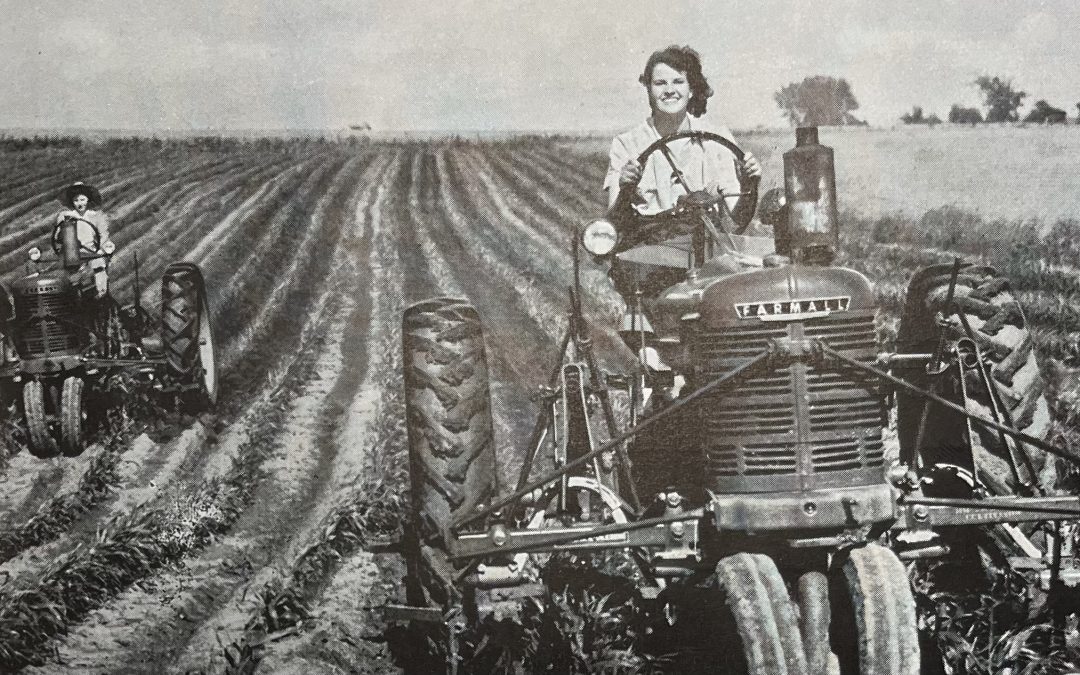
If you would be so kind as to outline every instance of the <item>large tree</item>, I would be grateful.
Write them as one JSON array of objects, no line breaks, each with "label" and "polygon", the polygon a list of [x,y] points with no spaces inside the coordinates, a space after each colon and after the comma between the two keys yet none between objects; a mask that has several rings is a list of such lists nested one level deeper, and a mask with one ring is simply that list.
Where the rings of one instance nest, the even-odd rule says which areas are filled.
[{"label": "large tree", "polygon": [[825,76],[806,77],[802,82],[789,84],[774,93],[774,100],[794,126],[835,126],[861,123],[851,115],[851,111],[858,109],[859,105],[853,94],[850,84],[845,79]]},{"label": "large tree", "polygon": [[1019,118],[1018,111],[1027,93],[1013,88],[1011,80],[993,76],[983,75],[976,79],[974,83],[982,91],[987,111],[986,122],[1016,122]]}]

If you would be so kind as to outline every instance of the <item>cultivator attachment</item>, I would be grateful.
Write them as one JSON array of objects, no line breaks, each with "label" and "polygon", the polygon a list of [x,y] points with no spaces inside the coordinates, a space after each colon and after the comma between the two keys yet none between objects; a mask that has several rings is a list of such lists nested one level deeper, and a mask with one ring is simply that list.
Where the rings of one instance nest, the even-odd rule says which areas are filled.
[{"label": "cultivator attachment", "polygon": [[[762,255],[748,256],[710,211],[718,202],[690,193],[670,211],[629,222],[630,237],[678,232],[684,246],[686,276],[645,302],[639,289],[628,344],[638,353],[640,370],[616,380],[601,372],[582,310],[578,243],[575,239],[569,319],[556,363],[538,397],[540,408],[513,488],[497,490],[482,337],[476,312],[460,299],[440,298],[409,307],[403,320],[405,376],[416,541],[406,547],[411,577],[428,579],[429,592],[409,594],[412,607],[389,607],[388,618],[442,624],[450,651],[446,669],[455,673],[473,649],[498,641],[466,636],[492,620],[516,616],[514,606],[547,591],[549,562],[557,555],[591,572],[605,555],[622,558],[654,640],[667,650],[691,635],[709,651],[705,672],[918,674],[922,667],[915,603],[904,562],[966,554],[965,564],[982,566],[983,554],[1008,561],[1050,595],[1080,582],[1076,551],[1080,498],[1055,493],[1049,457],[1077,463],[1078,459],[1042,439],[1048,417],[1030,333],[1008,283],[989,267],[953,265],[927,267],[910,282],[895,353],[879,354],[878,302],[871,281],[855,270],[833,266],[838,239],[832,155],[811,129],[798,132],[796,148],[785,155],[785,194],[769,217],[776,239],[746,243]],[[596,221],[583,231],[584,248],[599,259],[626,245],[614,223]],[[677,476],[652,495],[640,496],[631,457]],[[647,153],[688,135],[738,150],[728,140],[691,131],[656,141]],[[618,424],[612,399],[620,387],[629,393],[628,424]],[[898,452],[888,452],[890,407],[897,402]],[[655,397],[644,416],[647,386],[667,387],[671,395]],[[974,526],[987,537],[966,537]]]},{"label": "cultivator attachment", "polygon": [[[1080,500],[1074,496],[994,496],[975,490],[967,498],[928,496],[914,467],[894,466],[887,481],[871,486],[787,494],[710,494],[699,504],[674,490],[660,494],[652,505],[638,512],[620,497],[616,480],[620,447],[671,415],[719,393],[738,391],[739,383],[802,363],[820,369],[859,371],[891,387],[963,416],[975,429],[989,429],[1008,437],[1018,456],[1028,446],[1071,459],[1069,455],[1002,422],[978,417],[956,402],[917,387],[889,371],[931,361],[933,355],[883,354],[871,363],[853,358],[818,338],[771,340],[761,352],[603,443],[595,442],[592,417],[599,397],[589,385],[594,379],[586,359],[566,361],[555,371],[554,386],[545,391],[539,426],[517,488],[451,521],[443,553],[445,570],[454,572],[443,581],[460,589],[454,596],[473,599],[468,616],[499,618],[514,617],[523,599],[544,593],[538,561],[559,554],[618,549],[633,551],[647,581],[640,597],[663,606],[671,601],[665,589],[676,579],[712,578],[718,553],[731,546],[762,546],[745,537],[771,533],[771,542],[784,541],[786,550],[833,551],[848,590],[860,611],[888,619],[891,632],[872,632],[866,623],[853,626],[869,659],[917,663],[918,646],[911,593],[900,561],[946,556],[951,550],[939,533],[964,526],[995,525],[1013,543],[1015,567],[1034,573],[1045,590],[1080,582],[1080,565],[1072,558],[1076,527],[1060,525],[1048,538],[1049,552],[1038,546],[1014,523],[1080,520]],[[445,611],[393,607],[386,615],[396,620],[445,622]],[[820,583],[811,576],[798,583],[801,595],[791,600],[821,613]],[[804,627],[800,639],[812,663],[836,656],[822,649],[812,627]],[[554,469],[532,480],[528,472],[543,446],[551,446]],[[979,371],[965,343],[948,345],[943,361],[965,360],[970,372]],[[874,544],[880,537],[892,543],[893,551]],[[919,672],[905,667],[884,672]],[[972,472],[966,472],[973,486],[979,485]],[[768,561],[769,547],[757,554]],[[889,643],[885,634],[903,637]]]}]

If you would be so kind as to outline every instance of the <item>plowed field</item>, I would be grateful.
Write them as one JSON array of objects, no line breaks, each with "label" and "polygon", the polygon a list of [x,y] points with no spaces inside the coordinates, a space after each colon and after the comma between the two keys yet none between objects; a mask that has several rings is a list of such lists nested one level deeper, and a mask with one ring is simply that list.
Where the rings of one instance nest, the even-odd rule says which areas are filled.
[{"label": "plowed field", "polygon": [[[598,189],[607,160],[542,141],[499,143],[250,143],[212,151],[177,145],[23,151],[0,157],[0,266],[9,281],[22,273],[26,249],[48,237],[58,188],[76,179],[95,184],[105,197],[118,249],[111,271],[113,294],[126,303],[134,292],[136,251],[144,303],[159,303],[156,280],[169,262],[184,259],[202,266],[215,319],[223,383],[217,410],[198,419],[122,419],[77,459],[39,460],[13,446],[0,486],[0,671],[107,673],[142,672],[396,672],[378,606],[401,599],[404,568],[394,546],[403,509],[406,451],[400,383],[400,316],[407,304],[436,294],[467,297],[484,317],[502,471],[509,477],[532,422],[530,396],[545,379],[564,327],[571,268],[569,245],[576,226],[603,210]],[[849,258],[876,280],[884,309],[882,333],[889,338],[910,264],[949,257],[948,248],[893,244],[862,235],[848,237]],[[1075,299],[1037,274],[1022,282],[1045,351],[1061,355],[1080,326]],[[622,306],[599,266],[584,269],[586,311],[597,327],[596,344],[608,368],[616,369],[630,357],[609,329]],[[1044,272],[1056,283],[1080,289],[1077,271],[1066,264]]]}]

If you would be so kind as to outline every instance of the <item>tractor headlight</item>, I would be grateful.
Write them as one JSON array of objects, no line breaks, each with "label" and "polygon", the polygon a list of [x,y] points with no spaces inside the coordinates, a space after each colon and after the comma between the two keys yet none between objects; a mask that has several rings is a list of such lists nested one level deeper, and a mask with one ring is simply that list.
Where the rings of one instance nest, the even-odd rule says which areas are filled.
[{"label": "tractor headlight", "polygon": [[102,251],[107,255],[111,255],[115,252],[116,248],[115,244],[111,240],[105,242],[102,246]]},{"label": "tractor headlight", "polygon": [[31,261],[36,262],[40,260],[41,256],[41,250],[36,247],[31,247],[28,252],[28,256]]},{"label": "tractor headlight", "polygon": [[618,238],[617,232],[613,224],[605,220],[598,220],[586,225],[582,235],[582,244],[589,253],[596,256],[603,256],[608,254],[615,248]]}]

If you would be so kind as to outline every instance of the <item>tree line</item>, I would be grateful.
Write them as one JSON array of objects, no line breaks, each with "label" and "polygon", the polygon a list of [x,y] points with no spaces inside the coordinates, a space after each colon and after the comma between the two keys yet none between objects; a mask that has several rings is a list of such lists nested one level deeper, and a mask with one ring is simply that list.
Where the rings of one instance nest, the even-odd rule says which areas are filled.
[{"label": "tree line", "polygon": [[[774,102],[794,126],[828,126],[867,125],[853,114],[859,105],[851,86],[845,79],[819,75],[805,78],[800,82],[793,82],[774,92]],[[971,84],[978,87],[984,98],[985,114],[977,108],[953,104],[946,120],[956,124],[971,124],[1021,121],[1019,110],[1028,93],[1017,89],[1009,79],[996,76],[982,75]],[[1022,121],[1029,123],[1049,124],[1066,123],[1067,113],[1040,98]],[[932,126],[943,122],[936,114],[926,115],[922,106],[916,106],[899,118],[906,124],[924,124]]]}]

